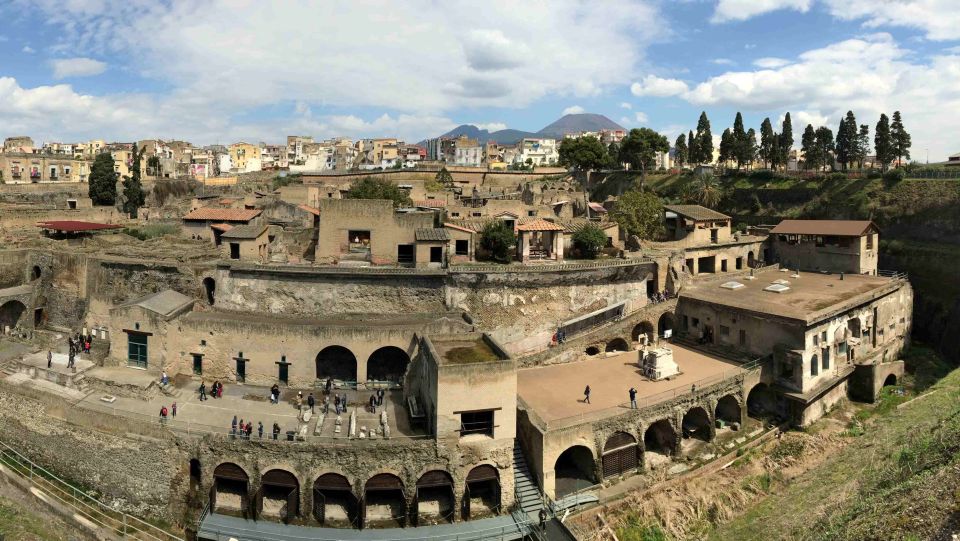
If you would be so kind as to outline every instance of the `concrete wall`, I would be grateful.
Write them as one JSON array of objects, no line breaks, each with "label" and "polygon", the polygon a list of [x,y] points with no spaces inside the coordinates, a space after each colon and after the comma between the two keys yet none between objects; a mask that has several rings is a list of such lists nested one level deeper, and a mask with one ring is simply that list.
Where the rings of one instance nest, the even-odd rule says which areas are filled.
[{"label": "concrete wall", "polygon": [[415,244],[414,232],[418,228],[433,228],[435,223],[435,216],[434,212],[400,213],[394,212],[392,202],[385,200],[332,199],[317,201],[321,212],[316,256],[318,262],[336,262],[349,253],[349,244],[354,240],[349,237],[349,231],[368,231],[370,235],[370,263],[377,265],[397,264],[398,244]]}]

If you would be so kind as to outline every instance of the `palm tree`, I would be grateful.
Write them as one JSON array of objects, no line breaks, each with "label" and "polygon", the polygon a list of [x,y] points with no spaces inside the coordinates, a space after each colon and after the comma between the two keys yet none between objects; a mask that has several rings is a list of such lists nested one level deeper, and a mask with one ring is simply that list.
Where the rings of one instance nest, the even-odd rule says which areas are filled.
[{"label": "palm tree", "polygon": [[723,194],[722,189],[713,174],[703,174],[698,176],[693,187],[693,195],[697,202],[704,207],[713,208],[717,206],[722,198]]}]

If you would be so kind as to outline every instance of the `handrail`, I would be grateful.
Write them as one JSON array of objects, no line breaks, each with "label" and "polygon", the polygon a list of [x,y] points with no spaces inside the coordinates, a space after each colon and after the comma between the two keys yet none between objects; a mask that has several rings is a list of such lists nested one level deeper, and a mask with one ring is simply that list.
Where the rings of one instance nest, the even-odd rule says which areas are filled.
[{"label": "handrail", "polygon": [[136,517],[123,512],[114,510],[106,504],[84,493],[71,484],[38,465],[4,442],[0,441],[0,463],[9,466],[9,470],[29,480],[30,484],[42,489],[49,495],[75,510],[84,518],[100,526],[123,536],[131,536],[136,539],[149,539],[159,541],[183,541],[183,538],[175,535]]}]

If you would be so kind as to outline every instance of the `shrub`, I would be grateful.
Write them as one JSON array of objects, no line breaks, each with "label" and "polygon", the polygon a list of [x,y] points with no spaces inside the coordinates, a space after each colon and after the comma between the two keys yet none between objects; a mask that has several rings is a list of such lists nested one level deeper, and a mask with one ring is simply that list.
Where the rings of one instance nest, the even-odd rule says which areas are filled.
[{"label": "shrub", "polygon": [[125,228],[121,231],[126,234],[134,237],[142,241],[166,235],[176,235],[180,229],[176,224],[150,224],[137,227],[131,227]]},{"label": "shrub", "polygon": [[481,233],[480,245],[484,253],[488,255],[492,260],[502,263],[509,263],[512,259],[512,251],[516,244],[516,240],[513,230],[502,221],[496,220],[485,226]]},{"label": "shrub", "polygon": [[848,179],[847,174],[842,172],[835,172],[827,175],[827,180],[832,181],[843,181]]},{"label": "shrub", "polygon": [[869,180],[881,179],[882,175],[879,171],[871,170],[865,177]]},{"label": "shrub", "polygon": [[776,179],[778,176],[774,171],[770,170],[757,170],[759,171],[754,171],[749,174],[749,178],[752,180],[761,181],[768,181]]},{"label": "shrub", "polygon": [[402,189],[397,185],[383,178],[365,177],[352,184],[350,189],[346,194],[346,198],[353,199],[377,199],[392,200],[394,208],[407,206],[408,207],[412,205],[412,201],[406,191]]},{"label": "shrub", "polygon": [[591,223],[589,223],[574,233],[572,237],[572,242],[574,246],[584,258],[595,259],[600,251],[606,246],[607,238],[605,232],[597,226]]},{"label": "shrub", "polygon": [[896,183],[902,181],[906,177],[906,173],[900,169],[893,169],[883,173],[882,177],[885,182]]}]

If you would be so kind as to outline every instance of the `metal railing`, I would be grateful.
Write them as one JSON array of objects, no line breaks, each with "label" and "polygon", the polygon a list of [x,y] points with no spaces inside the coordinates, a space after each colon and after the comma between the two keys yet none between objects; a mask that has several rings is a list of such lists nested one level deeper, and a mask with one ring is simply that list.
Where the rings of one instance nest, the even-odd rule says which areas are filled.
[{"label": "metal railing", "polygon": [[898,280],[908,280],[908,273],[904,271],[887,270],[880,269],[876,271],[878,276],[892,278]]},{"label": "metal railing", "polygon": [[451,273],[486,273],[490,272],[511,273],[517,272],[522,273],[587,270],[652,264],[652,260],[644,258],[632,258],[630,259],[617,259],[581,262],[569,262],[549,264],[524,265],[519,263],[509,264],[470,264],[452,265],[447,269]]},{"label": "metal railing", "polygon": [[53,498],[77,512],[79,516],[98,527],[121,536],[136,539],[163,541],[183,541],[183,538],[146,522],[141,519],[113,509],[108,505],[98,500],[31,461],[4,442],[0,441],[0,463],[10,471],[27,480],[45,495]]}]

